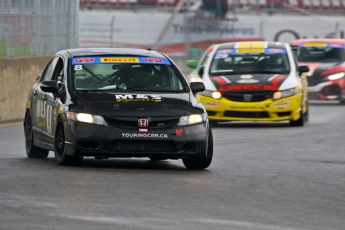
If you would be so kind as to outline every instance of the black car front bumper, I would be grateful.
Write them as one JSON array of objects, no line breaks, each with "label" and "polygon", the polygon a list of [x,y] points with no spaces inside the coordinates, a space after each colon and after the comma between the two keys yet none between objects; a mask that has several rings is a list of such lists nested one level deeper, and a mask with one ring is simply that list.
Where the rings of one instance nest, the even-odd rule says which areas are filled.
[{"label": "black car front bumper", "polygon": [[140,129],[137,127],[124,127],[104,126],[73,121],[68,119],[64,122],[65,132],[65,139],[67,155],[79,156],[102,157],[158,157],[172,159],[176,159],[197,156],[205,154],[205,150],[207,146],[208,128],[208,122],[194,125],[185,126],[169,125],[168,127]]}]

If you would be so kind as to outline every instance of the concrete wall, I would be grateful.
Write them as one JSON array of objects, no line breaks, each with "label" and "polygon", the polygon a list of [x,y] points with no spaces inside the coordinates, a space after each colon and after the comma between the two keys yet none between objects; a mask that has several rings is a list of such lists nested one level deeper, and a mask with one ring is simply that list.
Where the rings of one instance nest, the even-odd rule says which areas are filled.
[{"label": "concrete wall", "polygon": [[[31,87],[35,81],[38,75],[42,73],[47,64],[52,57],[50,56],[43,57],[34,57],[12,58],[4,58],[0,59],[0,122],[14,121],[23,119],[27,98]],[[174,61],[176,65],[178,65],[180,69],[184,74],[188,74],[191,70],[185,64],[188,57],[171,57]]]},{"label": "concrete wall", "polygon": [[38,75],[42,72],[44,68],[52,57],[50,56],[43,57],[39,57],[5,58],[0,59],[0,122],[19,120],[24,119],[24,113],[27,99],[29,91],[34,82]]}]

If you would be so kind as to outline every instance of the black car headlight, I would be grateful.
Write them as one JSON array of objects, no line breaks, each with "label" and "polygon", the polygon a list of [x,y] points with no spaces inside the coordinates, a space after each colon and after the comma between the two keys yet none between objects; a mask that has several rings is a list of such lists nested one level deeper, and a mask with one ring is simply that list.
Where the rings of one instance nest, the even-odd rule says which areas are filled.
[{"label": "black car headlight", "polygon": [[216,99],[220,99],[221,97],[221,93],[217,91],[206,90],[202,92],[200,92],[201,95],[209,97]]},{"label": "black car headlight", "polygon": [[344,77],[345,76],[345,72],[341,72],[339,73],[334,74],[327,76],[328,81],[329,80],[336,80]]},{"label": "black car headlight", "polygon": [[194,114],[187,116],[181,116],[179,119],[178,125],[188,125],[201,123],[207,120],[207,113],[202,113],[204,114]]},{"label": "black car headlight", "polygon": [[273,100],[276,100],[287,97],[292,96],[298,93],[299,92],[299,88],[297,87],[294,88],[285,90],[278,91],[273,94]]},{"label": "black car headlight", "polygon": [[99,115],[94,115],[85,113],[81,113],[67,112],[67,118],[72,119],[70,120],[78,121],[86,123],[101,125],[107,125],[103,117]]}]

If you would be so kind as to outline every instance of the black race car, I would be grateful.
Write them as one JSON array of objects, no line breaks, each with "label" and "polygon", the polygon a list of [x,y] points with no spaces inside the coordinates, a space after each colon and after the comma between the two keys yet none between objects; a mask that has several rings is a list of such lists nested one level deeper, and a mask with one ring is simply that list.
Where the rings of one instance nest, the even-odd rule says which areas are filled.
[{"label": "black race car", "polygon": [[185,166],[189,169],[201,169],[206,168],[211,164],[213,153],[213,141],[212,134],[205,109],[194,97],[195,93],[203,91],[205,87],[202,82],[193,82],[189,85],[172,60],[164,54],[156,51],[142,49],[114,48],[65,49],[58,52],[47,65],[43,73],[38,77],[29,94],[25,114],[24,128],[27,156],[31,158],[46,158],[49,151],[54,151],[56,160],[60,164],[75,164],[82,163],[83,157],[94,157],[98,159],[103,159],[115,157],[148,157],[152,160],[175,159],[182,159]]}]

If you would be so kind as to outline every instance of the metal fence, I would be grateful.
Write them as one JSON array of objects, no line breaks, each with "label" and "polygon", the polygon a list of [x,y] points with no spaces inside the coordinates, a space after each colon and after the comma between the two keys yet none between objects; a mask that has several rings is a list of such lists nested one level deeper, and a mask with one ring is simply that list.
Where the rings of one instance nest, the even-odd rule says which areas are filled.
[{"label": "metal fence", "polygon": [[53,54],[62,49],[69,48],[77,48],[79,43],[78,34],[78,22],[79,0],[0,0],[0,57],[28,56],[47,55]]}]

